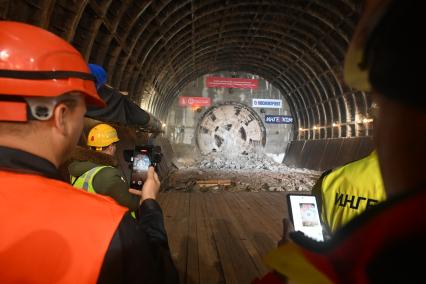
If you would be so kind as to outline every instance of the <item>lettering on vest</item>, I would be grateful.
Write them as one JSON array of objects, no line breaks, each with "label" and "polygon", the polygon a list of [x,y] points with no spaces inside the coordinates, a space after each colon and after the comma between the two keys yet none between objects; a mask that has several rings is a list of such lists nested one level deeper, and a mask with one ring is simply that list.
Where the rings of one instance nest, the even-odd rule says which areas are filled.
[{"label": "lettering on vest", "polygon": [[368,208],[372,206],[377,203],[378,203],[378,200],[368,198],[359,196],[347,195],[349,194],[336,193],[335,201],[335,205],[343,207],[347,207],[348,204],[350,209],[358,209],[361,204],[365,204],[365,207]]}]

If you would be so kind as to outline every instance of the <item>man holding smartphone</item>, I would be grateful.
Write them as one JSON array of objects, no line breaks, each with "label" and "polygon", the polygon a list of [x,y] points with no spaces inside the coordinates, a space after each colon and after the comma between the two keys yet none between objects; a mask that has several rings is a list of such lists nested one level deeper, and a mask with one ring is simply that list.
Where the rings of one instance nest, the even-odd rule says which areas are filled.
[{"label": "man holding smartphone", "polygon": [[161,208],[155,199],[159,191],[160,183],[154,169],[150,166],[139,202],[139,220],[134,220],[126,209],[107,197],[75,189],[61,179],[58,169],[76,145],[83,128],[83,120],[87,104],[105,105],[96,92],[94,81],[81,54],[65,40],[41,28],[17,22],[0,21],[0,283],[178,283],[178,275],[171,258]]},{"label": "man holding smartphone", "polygon": [[129,191],[129,186],[123,174],[117,167],[117,163],[115,158],[116,150],[116,144],[119,140],[116,129],[107,124],[103,123],[95,126],[90,130],[87,139],[87,145],[89,149],[83,152],[83,159],[73,161],[68,167],[71,177],[71,182],[73,186],[90,192],[109,196],[119,203],[119,204],[128,208],[132,211],[136,211],[139,206],[139,196]]}]

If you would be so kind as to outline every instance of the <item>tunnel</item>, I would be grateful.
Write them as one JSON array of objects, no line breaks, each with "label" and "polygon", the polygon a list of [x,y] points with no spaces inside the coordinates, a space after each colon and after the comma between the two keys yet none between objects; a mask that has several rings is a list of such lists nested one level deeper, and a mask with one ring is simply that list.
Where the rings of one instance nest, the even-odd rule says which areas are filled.
[{"label": "tunnel", "polygon": [[[355,159],[366,154],[371,148],[372,123],[368,113],[371,100],[368,94],[354,90],[345,85],[342,79],[342,64],[347,46],[360,10],[359,4],[349,0],[320,2],[314,1],[168,1],[79,1],[73,2],[40,0],[29,1],[2,1],[0,19],[27,22],[47,29],[69,41],[82,53],[87,61],[104,66],[108,73],[108,82],[114,87],[128,95],[130,99],[164,123],[174,101],[191,82],[206,74],[218,74],[222,71],[250,73],[265,79],[279,91],[294,117],[289,147],[286,152],[286,163],[293,166],[318,170],[323,170]],[[306,159],[314,155],[315,159]]]},{"label": "tunnel", "polygon": [[[121,99],[142,109],[150,118],[150,124],[109,121],[103,117],[87,117],[84,133],[101,121],[110,122],[118,129],[120,153],[138,145],[153,144],[161,146],[163,157],[158,167],[162,185],[159,201],[163,208],[173,257],[183,283],[247,283],[268,270],[261,262],[261,256],[274,247],[282,232],[282,217],[287,213],[285,196],[287,192],[309,193],[322,172],[366,156],[373,150],[373,118],[369,112],[372,102],[370,94],[350,88],[343,82],[343,65],[345,54],[361,10],[360,1],[350,0],[147,0],[0,0],[0,20],[24,22],[46,29],[72,44],[88,62],[103,66],[107,73],[107,84],[118,92]],[[119,154],[119,164],[128,180],[131,174],[128,161]],[[85,143],[82,137],[80,147]]]}]

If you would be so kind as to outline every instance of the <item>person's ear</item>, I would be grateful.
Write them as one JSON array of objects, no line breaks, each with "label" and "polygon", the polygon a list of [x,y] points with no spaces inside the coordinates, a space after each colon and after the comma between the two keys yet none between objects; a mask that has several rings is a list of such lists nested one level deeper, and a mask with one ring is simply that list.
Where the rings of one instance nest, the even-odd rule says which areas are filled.
[{"label": "person's ear", "polygon": [[68,136],[69,135],[70,127],[69,123],[70,123],[69,119],[71,111],[69,107],[62,103],[59,103],[55,108],[53,112],[53,121],[55,128],[60,134],[64,136]]},{"label": "person's ear", "polygon": [[110,144],[110,146],[109,144],[105,150],[106,153],[111,154],[113,150],[112,147],[113,149],[113,144]]}]

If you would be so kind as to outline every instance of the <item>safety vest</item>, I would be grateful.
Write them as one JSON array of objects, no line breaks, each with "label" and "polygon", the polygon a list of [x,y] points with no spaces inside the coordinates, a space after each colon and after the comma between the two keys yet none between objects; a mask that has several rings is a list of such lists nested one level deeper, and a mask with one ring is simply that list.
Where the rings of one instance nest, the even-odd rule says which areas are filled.
[{"label": "safety vest", "polygon": [[[82,189],[90,193],[96,193],[93,186],[93,180],[96,174],[103,169],[111,166],[99,166],[93,168],[77,178],[73,176],[71,176],[71,181],[72,185],[76,188]],[[135,220],[137,215],[135,211],[131,211],[131,215]]]},{"label": "safety vest", "polygon": [[383,201],[386,197],[376,152],[374,150],[370,155],[360,160],[348,164],[333,170],[323,179],[321,189],[322,208],[321,216],[322,220],[330,229],[333,233],[338,228],[345,224],[350,220],[361,213],[369,207]]},{"label": "safety vest", "polygon": [[37,175],[0,171],[0,283],[96,283],[107,250],[120,221],[127,210],[108,197],[75,190],[71,185],[58,180],[50,179]]},{"label": "safety vest", "polygon": [[93,180],[96,174],[103,169],[111,166],[99,166],[93,168],[85,173],[79,177],[77,177],[71,176],[71,182],[73,186],[77,188],[82,189],[91,193],[96,193],[93,186]]}]

